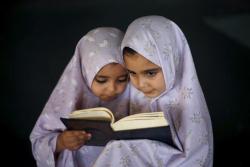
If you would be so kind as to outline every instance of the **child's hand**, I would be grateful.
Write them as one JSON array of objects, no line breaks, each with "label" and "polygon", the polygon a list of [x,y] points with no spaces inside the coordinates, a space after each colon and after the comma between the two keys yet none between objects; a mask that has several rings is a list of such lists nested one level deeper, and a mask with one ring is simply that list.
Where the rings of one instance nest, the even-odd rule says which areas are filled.
[{"label": "child's hand", "polygon": [[56,150],[56,152],[60,152],[65,149],[68,149],[73,151],[78,149],[83,145],[84,145],[87,140],[90,140],[91,136],[91,134],[87,133],[84,131],[71,131],[65,130],[67,131],[64,131],[60,134],[59,135],[57,139]]}]

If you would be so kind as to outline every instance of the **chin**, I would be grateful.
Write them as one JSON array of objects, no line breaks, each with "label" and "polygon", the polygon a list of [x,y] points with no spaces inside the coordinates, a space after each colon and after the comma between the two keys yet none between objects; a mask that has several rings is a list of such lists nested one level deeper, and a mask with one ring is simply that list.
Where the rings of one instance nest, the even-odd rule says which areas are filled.
[{"label": "chin", "polygon": [[145,96],[149,98],[154,98],[158,96],[157,94],[146,94],[144,93]]},{"label": "chin", "polygon": [[115,96],[113,97],[101,97],[100,99],[103,101],[107,101],[108,102],[113,100],[117,97]]}]

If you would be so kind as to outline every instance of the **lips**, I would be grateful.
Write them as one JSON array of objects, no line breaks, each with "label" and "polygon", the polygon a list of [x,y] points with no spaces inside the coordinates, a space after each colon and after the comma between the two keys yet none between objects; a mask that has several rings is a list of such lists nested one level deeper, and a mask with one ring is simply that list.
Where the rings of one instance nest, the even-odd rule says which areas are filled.
[{"label": "lips", "polygon": [[155,92],[153,91],[146,91],[148,92],[143,92],[144,95],[151,98],[151,97],[155,97]]},{"label": "lips", "polygon": [[102,96],[102,100],[108,101],[112,100],[116,98],[116,95],[112,96]]},{"label": "lips", "polygon": [[154,91],[144,91],[140,90],[145,94],[150,94]]}]

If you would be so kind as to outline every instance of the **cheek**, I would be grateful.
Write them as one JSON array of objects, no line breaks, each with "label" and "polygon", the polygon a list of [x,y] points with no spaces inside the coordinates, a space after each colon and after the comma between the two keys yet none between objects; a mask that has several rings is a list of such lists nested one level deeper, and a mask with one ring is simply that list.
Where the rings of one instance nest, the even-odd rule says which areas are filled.
[{"label": "cheek", "polygon": [[130,81],[134,87],[138,88],[137,82],[135,78],[134,77],[130,77]]},{"label": "cheek", "polygon": [[155,84],[155,88],[156,86],[159,92],[160,90],[161,94],[164,90],[165,92],[166,87],[165,82],[163,77],[159,77],[156,81]]},{"label": "cheek", "polygon": [[165,84],[158,84],[158,88],[157,86],[159,93],[161,93],[165,91]]},{"label": "cheek", "polygon": [[127,83],[121,83],[123,84],[119,84],[117,87],[117,93],[121,93],[126,89]]},{"label": "cheek", "polygon": [[100,96],[101,95],[103,91],[103,87],[99,85],[95,84],[93,84],[91,88],[92,92],[97,96]]}]

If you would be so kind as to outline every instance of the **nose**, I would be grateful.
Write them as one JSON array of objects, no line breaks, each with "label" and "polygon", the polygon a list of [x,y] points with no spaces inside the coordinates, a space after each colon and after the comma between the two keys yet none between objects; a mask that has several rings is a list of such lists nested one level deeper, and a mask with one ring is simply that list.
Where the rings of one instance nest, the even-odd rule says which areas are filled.
[{"label": "nose", "polygon": [[114,82],[111,82],[108,86],[108,90],[109,94],[112,94],[116,92],[116,86]]},{"label": "nose", "polygon": [[146,84],[144,79],[141,77],[139,77],[135,79],[136,84],[138,89],[142,91],[145,87],[145,83]]}]

